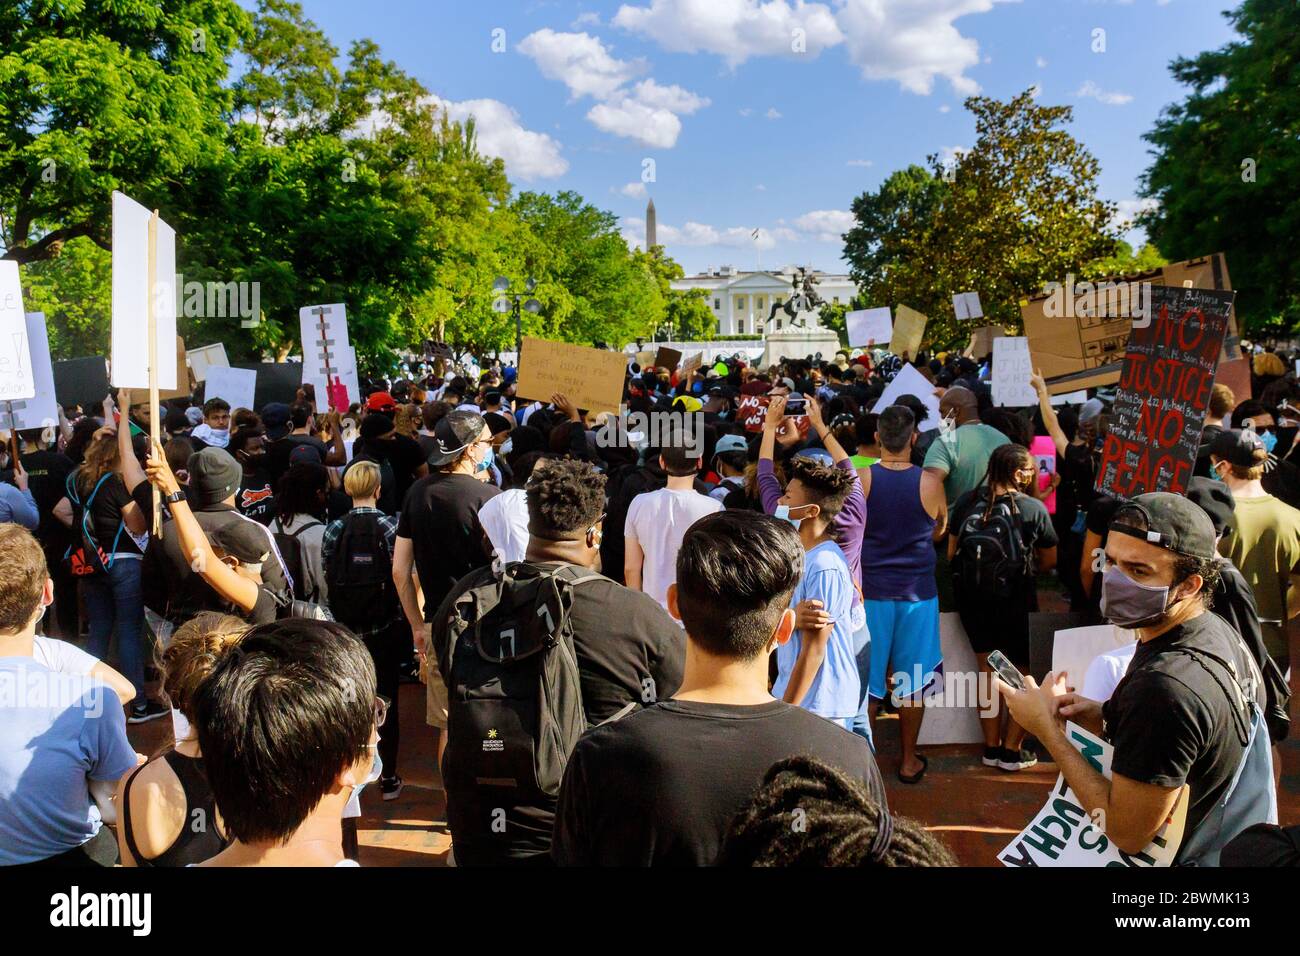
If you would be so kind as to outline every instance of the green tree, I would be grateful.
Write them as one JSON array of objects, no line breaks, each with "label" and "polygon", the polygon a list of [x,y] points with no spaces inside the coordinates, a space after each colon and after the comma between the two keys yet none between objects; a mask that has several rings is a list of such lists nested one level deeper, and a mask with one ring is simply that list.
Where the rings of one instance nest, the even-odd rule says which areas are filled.
[{"label": "green tree", "polygon": [[1148,242],[1135,252],[1129,243],[1121,240],[1117,245],[1117,250],[1113,255],[1094,260],[1086,265],[1080,277],[1086,279],[1101,278],[1134,274],[1150,271],[1165,265],[1167,261],[1153,244]]},{"label": "green tree", "polygon": [[24,284],[24,305],[27,311],[45,312],[52,358],[59,359],[107,353],[111,323],[111,253],[99,247],[89,237],[77,237],[66,242],[58,256],[31,263],[22,269]]},{"label": "green tree", "polygon": [[227,59],[249,27],[249,17],[234,0],[118,0],[112,3],[52,3],[45,0],[11,0],[0,6],[0,235],[5,257],[25,263],[54,257],[68,240],[84,236],[109,249],[111,190],[122,189],[141,202],[156,203],[171,183],[183,179],[204,156],[221,150],[222,115],[232,96],[225,86]]},{"label": "green tree", "polygon": [[881,191],[854,204],[858,222],[847,236],[845,253],[861,286],[860,298],[866,305],[908,305],[929,315],[926,340],[934,346],[948,346],[966,340],[970,325],[958,325],[952,310],[952,294],[978,290],[988,322],[1019,327],[1019,299],[1050,281],[1064,281],[1067,273],[1081,274],[1084,264],[1114,254],[1118,238],[1112,225],[1116,206],[1097,198],[1098,161],[1062,127],[1072,119],[1071,107],[1037,105],[1030,90],[1007,102],[972,96],[964,105],[975,117],[977,139],[973,147],[947,165],[932,154],[930,176],[908,170],[889,179]]},{"label": "green tree", "polygon": [[1236,310],[1246,329],[1288,334],[1300,327],[1300,261],[1294,254],[1295,238],[1300,230],[1300,68],[1300,10],[1294,0],[1247,0],[1227,15],[1239,37],[1222,48],[1172,62],[1173,77],[1191,88],[1185,101],[1168,107],[1146,138],[1154,147],[1155,159],[1144,175],[1142,192],[1159,206],[1143,218],[1151,239],[1172,259],[1180,260],[1222,251],[1226,254],[1237,297]]}]

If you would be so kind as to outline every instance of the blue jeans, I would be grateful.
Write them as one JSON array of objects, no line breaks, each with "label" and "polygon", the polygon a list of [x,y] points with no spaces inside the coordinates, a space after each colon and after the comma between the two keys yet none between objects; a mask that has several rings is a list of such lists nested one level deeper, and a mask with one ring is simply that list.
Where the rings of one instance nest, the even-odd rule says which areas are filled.
[{"label": "blue jeans", "polygon": [[83,592],[88,618],[88,636],[87,652],[102,661],[107,657],[112,637],[116,634],[118,647],[118,668],[135,688],[135,705],[144,703],[144,608],[142,590],[142,561],[137,557],[117,557],[106,575],[94,574],[83,579]]},{"label": "blue jeans", "polygon": [[849,730],[865,738],[874,754],[875,750],[869,711],[870,697],[868,691],[869,675],[870,671],[871,635],[868,627],[863,627],[854,637],[855,652],[861,688],[860,706],[858,712],[850,721]]}]

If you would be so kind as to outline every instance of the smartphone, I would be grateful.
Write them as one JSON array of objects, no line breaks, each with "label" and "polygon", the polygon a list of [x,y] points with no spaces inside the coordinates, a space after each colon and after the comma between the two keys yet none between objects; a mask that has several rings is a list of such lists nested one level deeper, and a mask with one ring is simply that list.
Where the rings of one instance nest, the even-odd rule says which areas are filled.
[{"label": "smartphone", "polygon": [[787,401],[784,412],[785,417],[793,417],[802,416],[807,413],[805,399],[801,396],[791,396]]},{"label": "smartphone", "polygon": [[1004,682],[1016,689],[1023,690],[1026,685],[1022,674],[1001,651],[995,650],[988,655],[988,664]]}]

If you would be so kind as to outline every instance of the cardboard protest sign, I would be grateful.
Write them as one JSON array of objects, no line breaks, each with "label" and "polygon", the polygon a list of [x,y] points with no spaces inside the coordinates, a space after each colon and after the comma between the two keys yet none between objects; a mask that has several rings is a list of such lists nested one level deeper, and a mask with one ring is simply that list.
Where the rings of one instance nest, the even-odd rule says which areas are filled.
[{"label": "cardboard protest sign", "polygon": [[[178,385],[172,353],[176,339],[175,231],[162,220],[157,220],[151,250],[150,241],[152,212],[116,190],[112,195],[112,314],[111,361],[112,383],[116,388],[149,389],[149,314],[152,307],[155,335],[154,345],[158,362],[156,386],[161,390],[184,388],[185,382]],[[154,281],[150,287],[150,262]]]},{"label": "cardboard protest sign", "polygon": [[890,405],[895,404],[898,398],[904,395],[913,395],[921,400],[929,412],[925,421],[920,422],[919,431],[928,431],[938,427],[940,421],[939,400],[934,394],[935,386],[931,383],[912,365],[904,365],[887,386],[871,412],[878,414]]},{"label": "cardboard protest sign", "polygon": [[978,292],[967,292],[954,294],[952,298],[955,316],[958,321],[965,321],[983,317],[982,307],[979,298]]},{"label": "cardboard protest sign", "polygon": [[657,353],[649,350],[635,352],[634,360],[643,372],[652,367]]},{"label": "cardboard protest sign", "polygon": [[57,400],[65,407],[79,405],[86,413],[96,414],[104,399],[111,391],[105,358],[101,355],[54,362],[52,368]]},{"label": "cardboard protest sign", "polygon": [[1038,395],[1029,380],[1033,371],[1031,366],[1028,339],[1024,337],[1003,337],[993,340],[991,384],[994,405],[1018,408],[1038,406]]},{"label": "cardboard protest sign", "polygon": [[[1232,287],[1222,252],[1211,256],[1174,263],[1143,273],[1099,279],[1089,282],[1076,282],[1072,274],[1066,276],[1066,283],[1049,283],[1047,290],[1020,301],[1021,312],[1035,367],[1041,369],[1051,394],[1112,384],[1118,381],[1131,324],[1147,312],[1151,290],[1162,286],[1230,291]],[[1233,361],[1241,355],[1234,314],[1230,312],[1228,332],[1224,340],[1223,361]]]},{"label": "cardboard protest sign", "polygon": [[1244,357],[1227,362],[1221,359],[1216,371],[1215,384],[1223,384],[1232,390],[1236,405],[1252,397],[1252,382],[1250,358]]},{"label": "cardboard protest sign", "polygon": [[885,342],[890,342],[893,334],[893,322],[889,306],[848,312],[845,317],[849,347],[883,346]]},{"label": "cardboard protest sign", "polygon": [[1103,449],[1096,487],[1121,498],[1157,491],[1184,493],[1191,476],[1232,303],[1235,293],[1161,286],[1152,287],[1152,318],[1148,324],[1133,327]]},{"label": "cardboard protest sign", "polygon": [[58,408],[48,341],[48,332],[43,312],[25,313],[25,338],[30,358],[30,366],[35,394],[30,398],[11,401],[0,418],[6,427],[10,424],[9,411],[13,413],[13,423],[19,430],[49,427],[58,423]]},{"label": "cardboard protest sign", "polygon": [[241,408],[255,409],[257,372],[244,369],[216,366],[208,368],[208,375],[204,384],[204,395],[205,401],[215,398],[222,398],[230,404],[232,410]]},{"label": "cardboard protest sign", "polygon": [[905,305],[899,305],[894,319],[889,351],[895,355],[909,359],[915,358],[920,349],[928,319],[925,315]]},{"label": "cardboard protest sign", "polygon": [[665,368],[671,371],[676,369],[682,358],[682,354],[679,350],[661,346],[657,351],[654,361],[655,368]]},{"label": "cardboard protest sign", "polygon": [[603,411],[618,412],[621,406],[626,369],[626,356],[621,353],[534,338],[524,337],[516,391],[519,398],[549,402],[553,394],[563,393],[579,407],[594,414]]},{"label": "cardboard protest sign", "polygon": [[[167,389],[160,388],[159,395],[160,400],[164,400],[191,396],[193,392],[193,385],[187,360],[187,352],[183,338],[177,335],[175,346],[175,373],[176,387]],[[164,360],[160,358],[160,367]]]},{"label": "cardboard protest sign", "polygon": [[1000,326],[985,326],[976,329],[972,334],[970,343],[963,353],[964,356],[981,360],[993,352],[993,342],[997,339],[1005,336],[1005,330]]},{"label": "cardboard protest sign", "polygon": [[687,359],[682,364],[682,373],[687,374],[702,367],[704,358],[704,352],[702,351]]},{"label": "cardboard protest sign", "polygon": [[215,343],[210,345],[188,350],[186,354],[193,379],[197,383],[205,382],[207,369],[212,366],[229,367],[230,363],[226,352],[224,343]]},{"label": "cardboard protest sign", "polygon": [[1080,391],[1059,394],[1050,396],[1050,405],[1057,406],[1071,404],[1082,404],[1088,400],[1087,390],[1080,390]]},{"label": "cardboard protest sign", "polygon": [[[1135,855],[1123,853],[1105,835],[1103,828],[1093,821],[1089,812],[1065,781],[1064,774],[1059,776],[1042,809],[1022,832],[999,853],[999,860],[1007,867],[1092,867],[1113,866],[1136,867],[1163,867],[1172,865],[1184,836],[1188,799],[1186,786],[1178,795],[1173,810],[1150,845]],[[1074,723],[1066,723],[1066,737],[1098,772],[1110,780],[1114,749],[1110,744]]]}]

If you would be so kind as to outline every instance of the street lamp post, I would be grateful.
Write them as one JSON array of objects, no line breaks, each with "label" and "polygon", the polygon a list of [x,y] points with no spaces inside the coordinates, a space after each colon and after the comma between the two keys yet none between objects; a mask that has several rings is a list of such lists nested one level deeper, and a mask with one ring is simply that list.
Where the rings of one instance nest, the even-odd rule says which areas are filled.
[{"label": "street lamp post", "polygon": [[[516,366],[518,366],[522,349],[522,332],[521,309],[536,315],[541,309],[541,303],[531,296],[536,287],[536,280],[531,277],[527,278],[522,291],[511,290],[511,281],[506,276],[498,276],[494,282],[493,289],[498,295],[493,304],[493,309],[499,313],[513,312],[516,330]],[[526,295],[531,297],[524,301]]]}]

